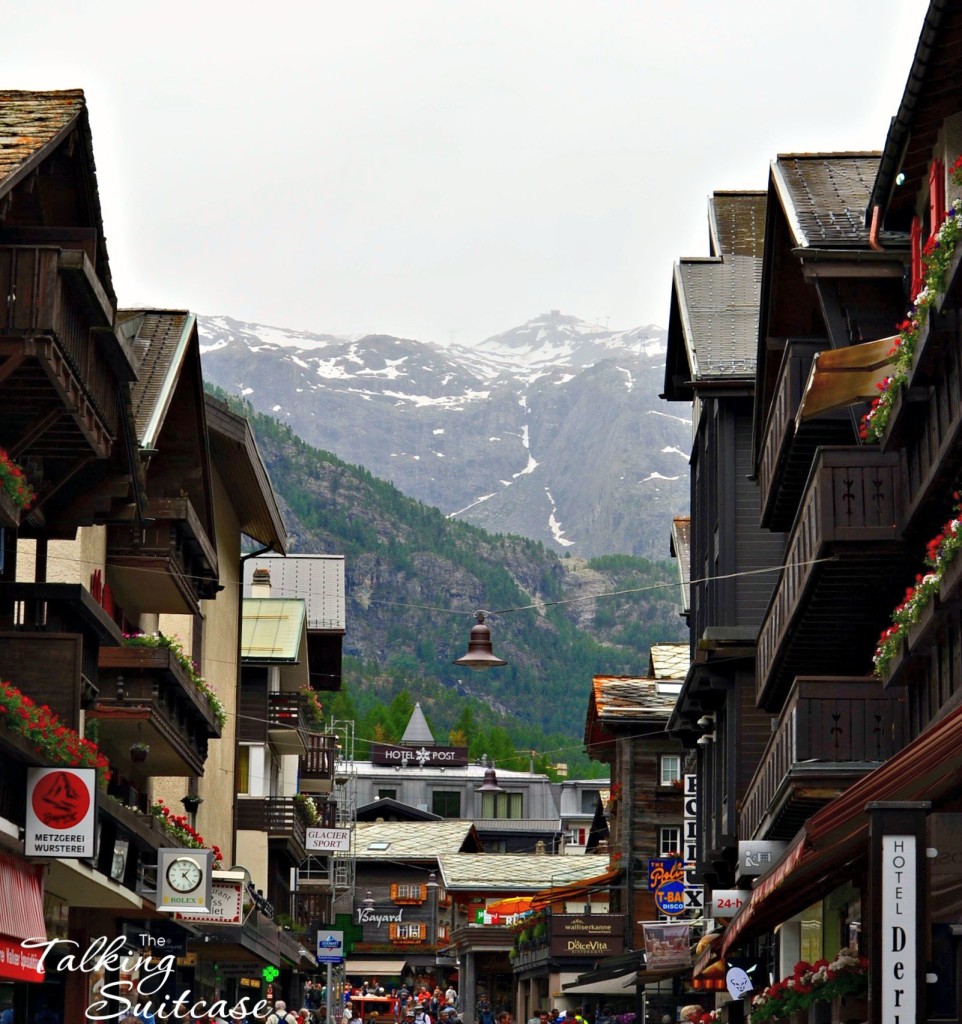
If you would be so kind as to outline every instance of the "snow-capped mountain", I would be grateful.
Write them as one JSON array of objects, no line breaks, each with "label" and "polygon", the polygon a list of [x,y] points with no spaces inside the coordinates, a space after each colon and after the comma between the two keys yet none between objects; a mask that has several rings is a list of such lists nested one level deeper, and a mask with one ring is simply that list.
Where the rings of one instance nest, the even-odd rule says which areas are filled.
[{"label": "snow-capped mountain", "polygon": [[382,335],[347,338],[242,323],[226,317],[200,317],[205,378],[288,424],[305,440],[394,483],[401,491],[493,532],[516,533],[538,539],[554,549],[586,556],[621,552],[659,558],[667,556],[670,517],[688,510],[687,464],[691,427],[687,408],[669,406],[657,398],[664,379],[665,331],[652,325],[625,331],[608,330],[553,311],[471,347],[446,347]]}]

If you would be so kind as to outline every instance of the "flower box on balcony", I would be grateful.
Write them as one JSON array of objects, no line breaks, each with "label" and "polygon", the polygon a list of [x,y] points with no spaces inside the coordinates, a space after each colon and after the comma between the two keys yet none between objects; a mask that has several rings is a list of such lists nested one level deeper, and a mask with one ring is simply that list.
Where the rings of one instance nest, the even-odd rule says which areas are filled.
[{"label": "flower box on balcony", "polygon": [[928,650],[935,638],[935,634],[941,617],[942,607],[938,596],[934,596],[919,610],[917,620],[908,627],[907,636],[908,650],[914,654],[924,653]]},{"label": "flower box on balcony", "polygon": [[22,510],[1,485],[0,487],[0,527],[15,528],[19,526]]},{"label": "flower box on balcony", "polygon": [[848,995],[836,997],[831,1002],[831,1018],[832,1024],[864,1024],[868,1019],[868,1011],[867,1000],[865,996]]},{"label": "flower box on balcony", "polygon": [[940,581],[939,598],[943,605],[958,603],[962,598],[962,555],[957,554],[955,558],[945,567]]}]

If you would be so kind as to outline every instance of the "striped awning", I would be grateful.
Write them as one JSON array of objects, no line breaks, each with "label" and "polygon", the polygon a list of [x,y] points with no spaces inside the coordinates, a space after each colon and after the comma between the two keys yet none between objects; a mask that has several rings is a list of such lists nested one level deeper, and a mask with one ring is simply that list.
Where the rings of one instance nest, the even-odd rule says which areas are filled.
[{"label": "striped awning", "polygon": [[531,899],[531,910],[536,911],[563,901],[573,901],[585,896],[594,891],[606,888],[621,876],[621,868],[615,868],[568,885],[551,887],[537,892]]},{"label": "striped awning", "polygon": [[42,866],[28,863],[10,854],[0,853],[0,934],[19,939],[39,937],[46,939],[43,905]]}]

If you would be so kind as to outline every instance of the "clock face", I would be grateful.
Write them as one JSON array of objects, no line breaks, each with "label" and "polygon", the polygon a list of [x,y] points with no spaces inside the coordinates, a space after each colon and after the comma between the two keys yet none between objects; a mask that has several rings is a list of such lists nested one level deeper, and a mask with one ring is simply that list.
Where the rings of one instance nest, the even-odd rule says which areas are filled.
[{"label": "clock face", "polygon": [[191,892],[199,887],[203,878],[203,872],[200,864],[192,858],[184,857],[179,857],[171,861],[167,868],[166,875],[169,884],[176,892],[187,893]]}]

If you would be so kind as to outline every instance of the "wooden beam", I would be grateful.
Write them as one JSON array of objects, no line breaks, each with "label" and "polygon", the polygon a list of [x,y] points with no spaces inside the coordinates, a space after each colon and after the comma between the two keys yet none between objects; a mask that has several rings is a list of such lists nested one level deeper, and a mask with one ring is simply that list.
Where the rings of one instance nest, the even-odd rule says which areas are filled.
[{"label": "wooden beam", "polygon": [[10,448],[10,453],[14,460],[18,458],[43,436],[66,412],[62,406],[58,405],[34,423]]}]

